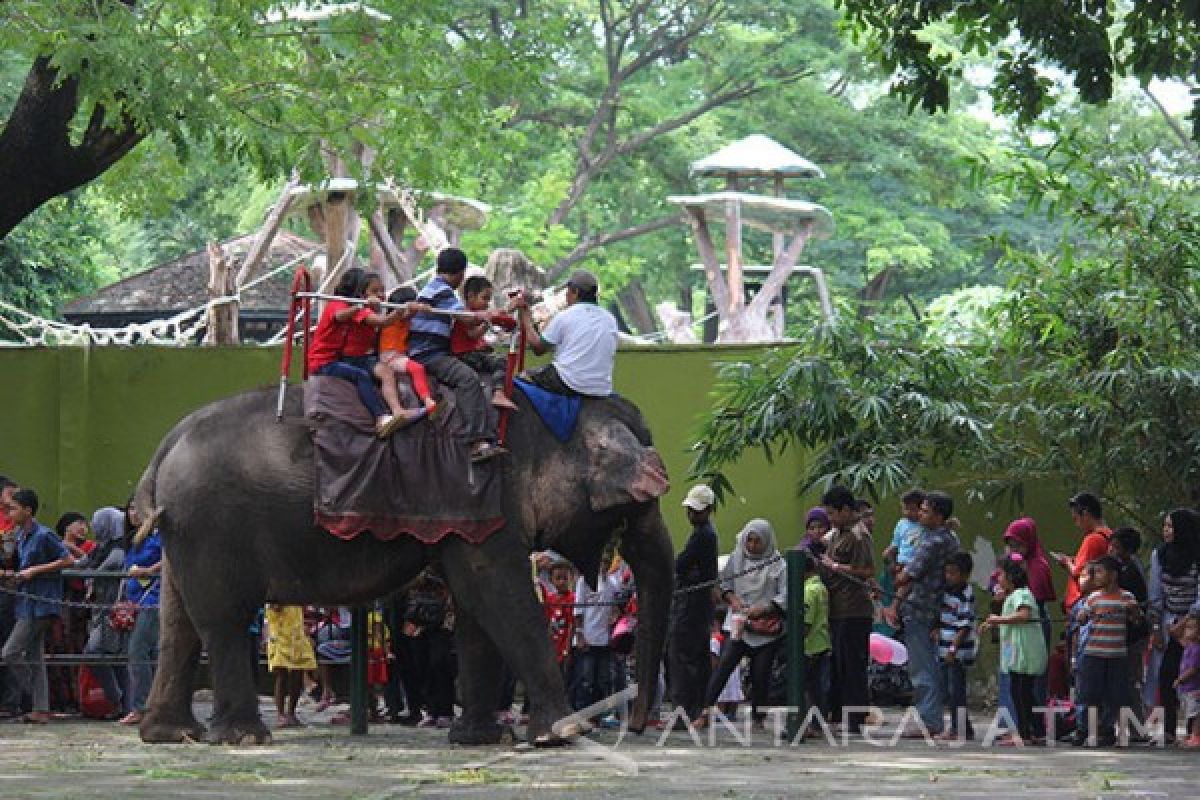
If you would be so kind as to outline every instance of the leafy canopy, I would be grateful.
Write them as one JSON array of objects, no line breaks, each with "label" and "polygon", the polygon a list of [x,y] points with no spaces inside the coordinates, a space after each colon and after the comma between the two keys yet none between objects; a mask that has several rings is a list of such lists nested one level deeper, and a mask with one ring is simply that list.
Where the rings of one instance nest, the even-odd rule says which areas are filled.
[{"label": "leafy canopy", "polygon": [[[1065,71],[1083,103],[1102,104],[1112,99],[1117,77],[1134,76],[1145,86],[1154,78],[1194,81],[1200,58],[1200,13],[1194,0],[1148,0],[1128,3],[1111,0],[1078,0],[1074,2],[1015,2],[1008,0],[929,0],[897,3],[893,0],[836,0],[856,38],[862,38],[875,59],[894,74],[894,89],[929,112],[948,109],[951,81],[962,77],[965,54],[993,57],[995,71],[991,92],[999,110],[1016,113],[1021,122],[1031,122],[1044,114],[1055,90],[1046,66],[1051,65]],[[1193,112],[1194,136],[1200,140],[1200,95]]]}]

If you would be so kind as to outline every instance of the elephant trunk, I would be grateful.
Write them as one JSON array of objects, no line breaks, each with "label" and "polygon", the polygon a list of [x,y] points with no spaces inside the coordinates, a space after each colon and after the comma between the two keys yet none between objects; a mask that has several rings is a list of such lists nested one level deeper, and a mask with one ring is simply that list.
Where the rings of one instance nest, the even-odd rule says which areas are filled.
[{"label": "elephant trunk", "polygon": [[629,729],[639,733],[646,727],[649,709],[655,696],[668,630],[674,583],[674,564],[672,543],[657,501],[653,501],[638,514],[629,518],[629,526],[621,540],[621,554],[634,572],[638,596],[638,620],[636,642],[636,676],[638,695],[633,705]]}]

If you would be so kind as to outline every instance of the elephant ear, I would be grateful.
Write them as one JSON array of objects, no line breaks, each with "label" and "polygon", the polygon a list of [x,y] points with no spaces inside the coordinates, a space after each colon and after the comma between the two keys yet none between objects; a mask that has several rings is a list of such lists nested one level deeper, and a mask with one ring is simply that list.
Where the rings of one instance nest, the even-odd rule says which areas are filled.
[{"label": "elephant ear", "polygon": [[643,445],[629,428],[618,419],[607,419],[585,427],[584,438],[588,453],[588,488],[590,507],[596,512],[631,503],[644,503],[662,496],[669,490],[669,481],[664,463],[654,447]]}]

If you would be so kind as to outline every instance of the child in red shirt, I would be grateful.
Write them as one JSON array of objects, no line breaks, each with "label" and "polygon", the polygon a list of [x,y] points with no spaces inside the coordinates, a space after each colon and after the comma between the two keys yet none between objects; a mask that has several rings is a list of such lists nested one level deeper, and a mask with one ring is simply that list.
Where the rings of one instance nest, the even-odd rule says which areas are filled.
[{"label": "child in red shirt", "polygon": [[[489,325],[494,324],[512,330],[515,326],[515,319],[508,315],[496,312],[487,319],[471,320],[456,320],[451,330],[450,342],[451,354],[478,372],[492,390],[492,405],[514,411],[518,408],[504,393],[507,363],[505,358],[496,354],[484,338]],[[464,302],[469,311],[486,311],[491,307],[493,296],[493,284],[483,275],[476,275],[466,279],[463,285]]]},{"label": "child in red shirt", "polygon": [[551,570],[551,591],[545,592],[544,607],[548,622],[552,644],[557,662],[565,676],[567,667],[567,659],[570,653],[573,629],[575,595],[571,588],[573,581],[572,567],[566,563],[561,562],[554,565]]},{"label": "child in red shirt", "polygon": [[[407,357],[407,349],[410,324],[407,318],[397,320],[381,329],[379,341],[380,363],[388,368],[387,378],[382,380],[398,380],[400,373],[407,374],[419,399],[424,406],[426,414],[432,417],[436,413],[437,405],[430,392],[425,368],[421,363]],[[415,290],[406,286],[395,289],[388,299],[389,303],[396,304],[415,303],[417,296]]]},{"label": "child in red shirt", "polygon": [[[385,438],[398,429],[424,416],[426,410],[408,411],[400,404],[394,380],[379,363],[376,354],[376,331],[398,319],[409,317],[421,310],[415,303],[407,309],[379,314],[384,288],[380,276],[352,267],[344,275],[335,292],[339,296],[365,299],[365,304],[354,304],[341,300],[328,301],[321,316],[307,355],[309,373],[336,377],[355,383],[360,398],[375,419],[377,436]],[[374,383],[372,376],[380,377],[383,388],[383,399]],[[381,380],[385,374],[390,380]]]}]

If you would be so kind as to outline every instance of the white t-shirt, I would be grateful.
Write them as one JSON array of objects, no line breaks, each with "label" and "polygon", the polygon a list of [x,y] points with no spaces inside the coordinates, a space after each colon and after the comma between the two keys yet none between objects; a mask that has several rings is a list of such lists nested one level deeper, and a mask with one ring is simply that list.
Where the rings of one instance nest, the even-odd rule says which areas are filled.
[{"label": "white t-shirt", "polygon": [[612,392],[612,373],[618,337],[617,323],[612,314],[593,303],[577,302],[555,316],[541,335],[542,339],[554,346],[553,364],[564,383],[579,394],[593,396],[609,396]]}]

